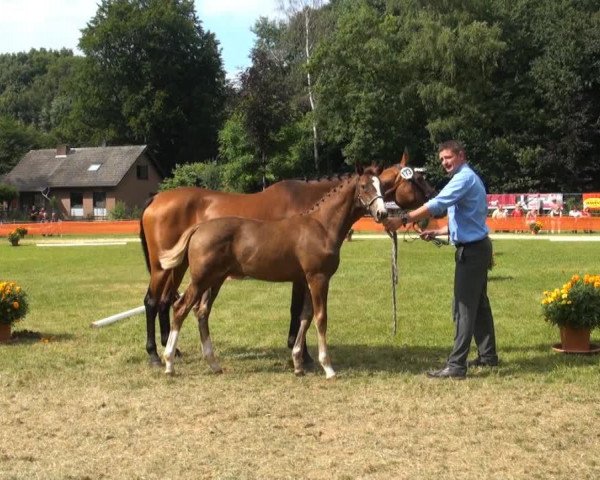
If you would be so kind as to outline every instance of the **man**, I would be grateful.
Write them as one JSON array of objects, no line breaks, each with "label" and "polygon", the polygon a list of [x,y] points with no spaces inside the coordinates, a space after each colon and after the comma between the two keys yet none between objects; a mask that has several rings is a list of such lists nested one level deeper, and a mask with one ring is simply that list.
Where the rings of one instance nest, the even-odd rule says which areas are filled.
[{"label": "man", "polygon": [[[453,315],[455,326],[454,347],[444,367],[427,373],[430,378],[448,378],[465,379],[468,366],[492,367],[498,365],[493,318],[487,294],[487,278],[488,268],[492,260],[492,247],[486,224],[487,205],[485,188],[481,180],[467,163],[465,150],[459,142],[452,140],[440,144],[438,151],[441,164],[451,179],[437,196],[414,211],[404,214],[397,219],[389,219],[386,225],[389,229],[399,228],[398,221],[403,224],[442,214],[447,209],[448,225],[434,230],[426,230],[421,233],[421,238],[429,241],[440,235],[449,235],[450,242],[456,247],[455,263]],[[478,358],[467,363],[471,340],[474,336],[478,351]]]}]

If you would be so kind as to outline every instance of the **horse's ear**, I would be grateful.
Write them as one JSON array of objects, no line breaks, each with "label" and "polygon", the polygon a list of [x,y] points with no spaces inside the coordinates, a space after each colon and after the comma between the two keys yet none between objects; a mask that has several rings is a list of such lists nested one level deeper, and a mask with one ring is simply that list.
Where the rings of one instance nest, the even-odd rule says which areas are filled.
[{"label": "horse's ear", "polygon": [[409,162],[409,156],[407,148],[405,147],[400,163],[400,166],[403,167],[407,166]]},{"label": "horse's ear", "polygon": [[360,164],[357,161],[355,164],[355,170],[358,175],[362,175],[364,171],[364,167]]},{"label": "horse's ear", "polygon": [[376,176],[379,176],[383,171],[383,166],[381,165],[373,165],[375,172]]}]

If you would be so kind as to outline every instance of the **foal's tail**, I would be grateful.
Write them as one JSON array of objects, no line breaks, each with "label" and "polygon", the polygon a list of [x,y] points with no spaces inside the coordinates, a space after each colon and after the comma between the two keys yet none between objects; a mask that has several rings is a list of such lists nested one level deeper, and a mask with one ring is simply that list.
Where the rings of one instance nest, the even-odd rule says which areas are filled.
[{"label": "foal's tail", "polygon": [[182,235],[174,247],[162,253],[159,257],[161,267],[165,270],[173,269],[182,263],[188,249],[189,242],[191,237],[200,226],[200,224],[196,224],[186,230]]}]

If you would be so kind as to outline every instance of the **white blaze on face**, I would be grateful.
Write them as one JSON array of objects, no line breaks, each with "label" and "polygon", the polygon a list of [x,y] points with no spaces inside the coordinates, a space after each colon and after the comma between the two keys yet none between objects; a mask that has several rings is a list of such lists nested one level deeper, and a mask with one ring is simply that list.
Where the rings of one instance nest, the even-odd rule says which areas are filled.
[{"label": "white blaze on face", "polygon": [[377,193],[378,197],[371,205],[371,213],[374,219],[380,221],[385,214],[387,214],[387,210],[384,203],[381,190],[381,184],[379,178],[374,175],[371,179],[373,186]]}]

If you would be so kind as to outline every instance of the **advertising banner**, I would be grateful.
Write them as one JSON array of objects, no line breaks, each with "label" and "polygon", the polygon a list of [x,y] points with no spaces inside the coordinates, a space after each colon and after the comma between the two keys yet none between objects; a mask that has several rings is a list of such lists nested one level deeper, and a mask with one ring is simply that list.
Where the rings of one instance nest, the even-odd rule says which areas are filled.
[{"label": "advertising banner", "polygon": [[600,210],[600,193],[584,193],[583,196],[583,206],[584,208],[588,208],[591,210]]}]

